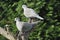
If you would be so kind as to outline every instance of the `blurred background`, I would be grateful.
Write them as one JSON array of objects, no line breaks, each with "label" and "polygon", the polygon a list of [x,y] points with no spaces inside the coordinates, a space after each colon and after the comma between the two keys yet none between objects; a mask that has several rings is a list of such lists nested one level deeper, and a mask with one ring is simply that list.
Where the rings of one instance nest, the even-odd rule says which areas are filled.
[{"label": "blurred background", "polygon": [[[28,20],[29,19],[25,17],[23,13],[22,5],[25,4],[30,8],[34,9],[36,12],[37,13],[42,17],[46,19],[45,20],[41,22],[36,26],[34,31],[30,33],[29,40],[60,40],[60,0],[0,0],[0,27],[3,27],[4,28],[6,24],[10,25],[10,31],[15,34],[16,34],[17,29],[15,24],[14,19],[16,17],[20,17],[21,19],[21,21],[23,21],[27,22]],[[0,40],[9,40],[7,39],[1,35],[0,36]]]}]

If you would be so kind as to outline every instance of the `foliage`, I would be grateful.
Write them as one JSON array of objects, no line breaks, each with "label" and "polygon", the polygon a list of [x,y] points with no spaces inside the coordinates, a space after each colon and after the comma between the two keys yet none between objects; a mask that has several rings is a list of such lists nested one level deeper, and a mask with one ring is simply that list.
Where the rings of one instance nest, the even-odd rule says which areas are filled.
[{"label": "foliage", "polygon": [[[7,24],[11,25],[10,28],[13,33],[16,33],[17,30],[14,20],[15,17],[20,17],[21,19],[21,21],[26,21],[29,19],[27,18],[23,15],[23,12],[22,5],[25,4],[30,8],[32,8],[41,16],[46,19],[47,20],[45,20],[37,25],[35,29],[35,31],[33,31],[30,35],[29,40],[56,40],[60,39],[60,9],[59,11],[60,7],[60,1],[58,0],[0,0],[0,26],[4,28],[6,24]],[[5,40],[3,36],[3,39],[2,38],[2,36],[0,36],[0,40],[1,40]]]}]

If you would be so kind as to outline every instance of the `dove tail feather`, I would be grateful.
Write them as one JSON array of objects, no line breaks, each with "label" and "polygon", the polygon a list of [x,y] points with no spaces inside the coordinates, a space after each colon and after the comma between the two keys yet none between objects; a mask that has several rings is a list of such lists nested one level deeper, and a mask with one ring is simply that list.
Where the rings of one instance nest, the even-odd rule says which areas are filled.
[{"label": "dove tail feather", "polygon": [[37,16],[37,18],[42,20],[45,19],[39,16]]}]

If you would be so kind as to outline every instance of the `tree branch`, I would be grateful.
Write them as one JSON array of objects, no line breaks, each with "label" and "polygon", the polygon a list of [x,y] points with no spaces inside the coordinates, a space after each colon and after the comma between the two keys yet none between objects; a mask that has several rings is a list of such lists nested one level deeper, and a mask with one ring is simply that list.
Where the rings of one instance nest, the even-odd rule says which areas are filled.
[{"label": "tree branch", "polygon": [[12,40],[16,40],[13,35],[9,32],[9,33],[1,27],[0,28],[0,34],[7,38],[7,39]]}]

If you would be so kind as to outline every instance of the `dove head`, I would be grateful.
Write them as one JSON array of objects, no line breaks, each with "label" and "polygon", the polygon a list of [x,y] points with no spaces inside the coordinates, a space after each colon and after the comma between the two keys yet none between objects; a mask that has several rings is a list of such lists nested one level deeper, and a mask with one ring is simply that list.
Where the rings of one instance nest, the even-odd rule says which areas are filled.
[{"label": "dove head", "polygon": [[17,17],[16,16],[15,21],[19,21],[21,20]]},{"label": "dove head", "polygon": [[24,8],[28,8],[27,7],[26,5],[22,5],[23,10]]}]

